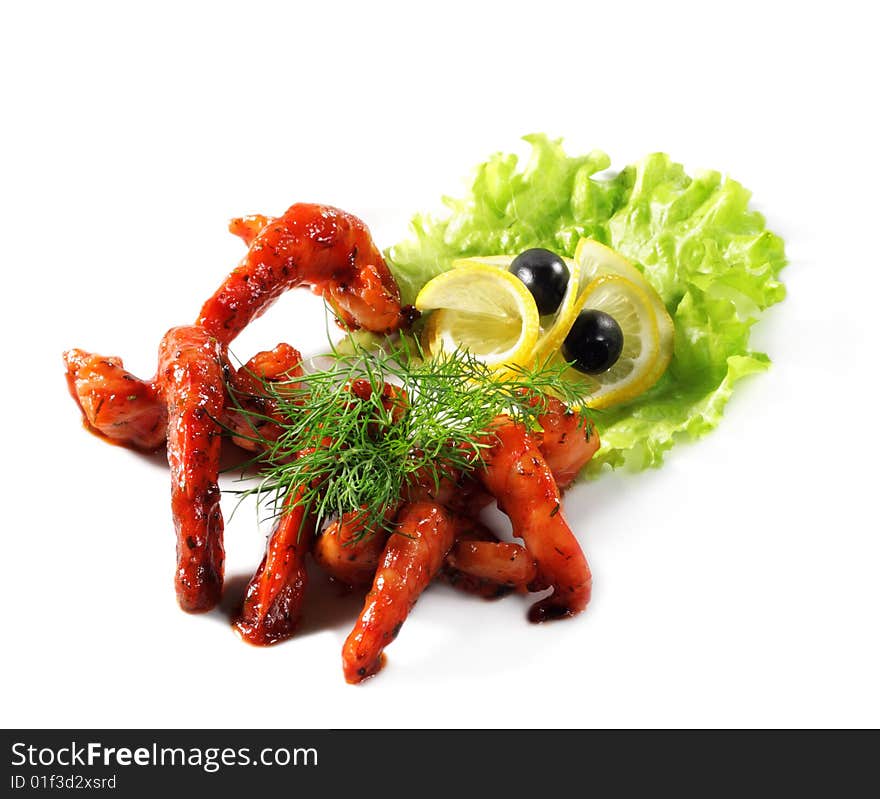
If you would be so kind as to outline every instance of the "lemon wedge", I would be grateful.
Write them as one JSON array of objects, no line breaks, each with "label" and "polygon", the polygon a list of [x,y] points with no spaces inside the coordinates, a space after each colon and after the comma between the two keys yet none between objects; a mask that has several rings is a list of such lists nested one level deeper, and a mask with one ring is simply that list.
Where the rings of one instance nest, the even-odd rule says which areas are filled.
[{"label": "lemon wedge", "polygon": [[485,263],[472,263],[437,275],[424,286],[416,298],[415,307],[423,313],[431,312],[424,330],[422,340],[427,354],[435,358],[442,353],[464,348],[492,368],[499,369],[505,365],[523,365],[530,362],[540,331],[540,319],[534,298],[523,283],[507,271]]},{"label": "lemon wedge", "polygon": [[600,276],[612,275],[624,278],[641,289],[650,302],[657,324],[659,344],[659,353],[649,376],[649,387],[661,377],[670,363],[674,348],[674,323],[658,293],[645,278],[640,270],[629,261],[613,249],[593,239],[580,238],[574,254],[574,260],[579,266],[580,291],[583,292],[590,283]]},{"label": "lemon wedge", "polygon": [[[575,307],[581,283],[581,268],[576,260],[562,257],[569,271],[569,280],[565,292],[558,308],[554,313],[540,317],[540,329],[532,355],[532,360],[545,360],[553,352],[560,348],[577,314]],[[506,272],[516,255],[493,255],[491,256],[474,256],[453,261],[452,265],[454,269],[468,268],[475,265],[491,266]]]},{"label": "lemon wedge", "polygon": [[[590,282],[581,292],[575,305],[576,315],[586,308],[605,312],[614,318],[623,332],[623,348],[619,359],[607,370],[598,374],[585,374],[572,367],[563,372],[563,377],[580,388],[589,407],[600,409],[627,401],[642,393],[653,385],[659,375],[657,366],[661,358],[659,331],[651,299],[638,285],[619,275],[603,275]],[[553,356],[557,363],[564,361],[563,355],[559,353]]]}]

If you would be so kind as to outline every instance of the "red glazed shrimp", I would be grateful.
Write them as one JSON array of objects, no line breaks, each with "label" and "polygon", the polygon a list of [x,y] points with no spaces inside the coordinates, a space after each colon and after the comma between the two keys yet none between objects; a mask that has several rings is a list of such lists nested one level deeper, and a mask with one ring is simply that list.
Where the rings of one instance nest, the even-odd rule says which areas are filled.
[{"label": "red glazed shrimp", "polygon": [[537,418],[543,432],[532,434],[560,489],[565,489],[573,482],[583,467],[593,456],[600,446],[599,437],[592,422],[587,421],[555,397],[545,397],[546,411]]},{"label": "red glazed shrimp", "polygon": [[468,540],[460,538],[446,557],[449,566],[473,577],[513,589],[524,589],[535,579],[537,571],[535,560],[524,547],[514,543],[495,541]]},{"label": "red glazed shrimp", "polygon": [[[370,585],[383,553],[388,533],[380,528],[365,532],[362,512],[350,512],[327,527],[315,541],[313,555],[317,563],[333,578],[351,586]],[[406,502],[431,501],[446,505],[451,498],[456,485],[452,479],[444,478],[440,480],[439,492],[434,485],[418,485],[405,490]],[[385,515],[386,522],[394,518],[400,507],[401,501],[388,508]]]},{"label": "red glazed shrimp", "polygon": [[[167,407],[157,380],[143,381],[124,370],[121,359],[97,355],[74,349],[64,353],[69,391],[82,411],[86,427],[106,439],[139,451],[156,451],[164,445],[167,429]],[[283,342],[270,351],[261,351],[236,371],[229,370],[229,381],[235,394],[234,400],[227,403],[223,424],[233,435],[233,441],[241,447],[255,451],[263,449],[266,441],[273,442],[281,432],[271,419],[275,412],[271,399],[266,396],[262,382],[287,382],[302,374],[301,357],[298,351]]]},{"label": "red glazed shrimp", "polygon": [[280,217],[269,222],[253,239],[247,255],[202,308],[197,323],[201,325],[224,345],[228,345],[253,319],[259,316],[284,292],[298,286],[306,286],[327,299],[344,325],[350,328],[362,327],[375,332],[391,332],[412,317],[412,311],[401,310],[398,288],[381,255],[373,243],[366,225],[357,217],[330,206],[295,203]]},{"label": "red glazed shrimp", "polygon": [[90,430],[110,441],[136,450],[150,452],[161,448],[165,439],[167,424],[167,412],[156,381],[143,381],[126,371],[120,358],[103,356],[75,349],[63,353],[69,392],[82,410],[84,425]]},{"label": "red glazed shrimp", "polygon": [[460,590],[489,599],[499,598],[514,590],[526,592],[535,579],[537,568],[533,557],[520,545],[499,541],[495,534],[477,519],[457,513],[454,518],[456,528],[456,541],[446,558],[440,577],[448,584]]},{"label": "red glazed shrimp", "polygon": [[[313,555],[316,561],[332,578],[351,586],[369,585],[372,581],[383,552],[389,534],[380,528],[364,532],[363,514],[359,512],[350,512],[332,523],[315,540]],[[445,506],[452,502],[457,486],[456,482],[457,474],[451,474],[440,479],[439,488],[426,480],[404,490],[405,502],[423,501],[434,502]],[[387,509],[385,516],[386,523],[395,517],[403,499]]]},{"label": "red glazed shrimp", "polygon": [[224,418],[225,427],[233,434],[232,440],[240,447],[253,451],[265,450],[267,443],[275,442],[282,432],[274,401],[266,394],[264,382],[288,384],[303,374],[301,355],[296,349],[282,342],[272,350],[259,352],[243,366],[230,375],[231,391]]},{"label": "red glazed shrimp", "polygon": [[[380,528],[369,531],[364,530],[363,513],[356,511],[344,515],[330,524],[314,541],[312,554],[316,562],[332,578],[346,585],[354,587],[370,584],[380,560],[388,535],[387,531]],[[393,518],[397,510],[396,506],[388,510],[387,519]]]},{"label": "red glazed shrimp", "polygon": [[293,636],[300,618],[302,604],[307,582],[305,559],[314,529],[313,521],[299,502],[302,491],[289,493],[283,512],[267,543],[266,552],[257,571],[247,587],[243,607],[234,624],[242,638],[252,644],[267,646]]},{"label": "red glazed shrimp", "polygon": [[223,377],[219,344],[202,328],[197,326],[171,328],[162,341],[159,352],[159,380],[167,402],[168,414],[167,454],[172,478],[172,511],[177,538],[177,562],[176,585],[178,601],[183,609],[190,612],[206,611],[215,606],[221,595],[224,569],[223,518],[220,509],[220,493],[217,481],[220,462],[221,428],[218,422],[224,407]]},{"label": "red glazed shrimp", "polygon": [[497,420],[494,445],[484,453],[484,462],[477,471],[478,478],[497,501],[500,509],[510,518],[515,536],[522,538],[528,551],[536,560],[540,576],[554,588],[554,593],[531,607],[529,614],[530,621],[538,622],[582,612],[589,602],[592,580],[589,567],[577,540],[565,520],[562,510],[560,493],[549,467],[525,428],[502,417]]},{"label": "red glazed shrimp", "polygon": [[384,648],[394,640],[411,609],[424,589],[438,572],[448,551],[453,544],[455,527],[450,514],[439,505],[431,502],[415,502],[404,506],[398,517],[395,530],[388,539],[370,591],[367,595],[363,609],[355,626],[343,646],[343,669],[346,682],[357,683],[376,673],[382,666]]}]

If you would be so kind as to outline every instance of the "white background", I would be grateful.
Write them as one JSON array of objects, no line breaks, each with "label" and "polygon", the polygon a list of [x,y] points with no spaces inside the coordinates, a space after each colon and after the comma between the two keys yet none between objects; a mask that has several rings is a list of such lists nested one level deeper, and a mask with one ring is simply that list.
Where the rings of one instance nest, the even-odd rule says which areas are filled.
[{"label": "white background", "polygon": [[[346,4],[22,3],[6,8],[0,33],[2,170],[3,484],[2,538],[3,642],[1,717],[3,726],[662,726],[871,725],[879,724],[877,460],[878,148],[876,42],[862,4],[783,4],[557,3]],[[65,389],[60,353],[72,345],[122,357],[134,373],[152,375],[158,341],[169,325],[189,322],[243,250],[224,230],[228,217],[251,212],[279,213],[294,201],[326,201],[364,216],[381,247],[402,238],[410,214],[458,191],[471,166],[532,130],[565,136],[570,152],[603,147],[618,167],[653,150],[665,150],[690,168],[719,167],[752,188],[756,206],[787,242],[789,297],[756,328],[753,343],[773,356],[774,369],[741,385],[717,434],[675,450],[659,472],[608,477],[570,492],[566,508],[595,570],[594,600],[576,620],[536,627],[526,623],[524,599],[485,603],[434,587],[423,597],[392,648],[386,671],[360,688],[342,680],[339,649],[357,611],[357,599],[339,599],[316,581],[300,638],[263,651],[238,642],[222,612],[194,618],[177,610],[172,585],[174,550],[165,466],[88,436]],[[285,299],[235,343],[243,357],[285,339],[305,350],[320,340],[320,303],[304,292]],[[257,565],[264,541],[249,510],[228,525],[228,574],[240,579]]]}]

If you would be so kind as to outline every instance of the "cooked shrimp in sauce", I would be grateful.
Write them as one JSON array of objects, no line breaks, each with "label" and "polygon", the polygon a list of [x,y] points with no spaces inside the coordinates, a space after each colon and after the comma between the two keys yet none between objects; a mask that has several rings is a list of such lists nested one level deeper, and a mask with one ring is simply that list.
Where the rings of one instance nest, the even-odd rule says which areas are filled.
[{"label": "cooked shrimp in sauce", "polygon": [[[421,440],[408,440],[396,456],[399,462],[418,464],[383,497],[378,512],[368,518],[365,506],[351,501],[326,520],[308,502],[328,489],[307,465],[301,484],[289,483],[279,496],[278,515],[261,561],[239,602],[233,624],[242,639],[257,645],[274,644],[296,635],[308,586],[308,557],[331,578],[366,594],[363,607],[342,649],[343,675],[349,683],[359,683],[377,672],[419,597],[435,579],[485,598],[553,589],[551,594],[532,606],[528,617],[534,622],[578,614],[589,602],[592,577],[576,535],[566,522],[560,497],[600,446],[594,425],[558,400],[523,389],[526,404],[543,403],[532,430],[493,409],[482,418],[492,421],[473,438],[450,449],[423,449]],[[145,453],[165,448],[171,476],[171,514],[177,542],[176,592],[180,607],[189,612],[209,611],[219,603],[224,587],[224,525],[218,485],[223,437],[237,445],[251,463],[276,457],[285,469],[313,452],[332,461],[354,451],[338,428],[306,416],[317,435],[312,444],[275,452],[298,420],[312,393],[299,351],[287,343],[259,353],[236,369],[228,346],[285,291],[302,286],[323,297],[343,327],[388,334],[409,326],[419,313],[401,305],[398,286],[363,221],[332,206],[299,203],[275,218],[258,214],[232,219],[228,228],[249,247],[246,256],[203,305],[194,324],[171,328],[161,340],[156,375],[145,381],[126,371],[120,358],[71,349],[64,353],[67,385],[88,429],[106,440]],[[380,442],[407,419],[415,394],[393,382],[348,378],[345,382],[332,378],[341,389],[333,405],[362,421],[362,440]],[[482,509],[494,500],[511,521],[514,541],[502,540],[479,519]],[[450,437],[442,404],[430,412],[441,445]]]}]

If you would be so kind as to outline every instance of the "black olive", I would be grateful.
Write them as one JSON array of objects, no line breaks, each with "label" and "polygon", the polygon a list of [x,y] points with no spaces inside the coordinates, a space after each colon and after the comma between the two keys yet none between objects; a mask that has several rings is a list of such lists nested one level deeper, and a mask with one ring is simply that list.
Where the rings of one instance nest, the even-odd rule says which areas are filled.
[{"label": "black olive", "polygon": [[560,256],[544,248],[533,248],[524,251],[514,258],[508,270],[523,282],[535,299],[538,310],[541,315],[551,314],[557,311],[565,294],[570,276],[568,267]]},{"label": "black olive", "polygon": [[623,333],[617,321],[607,313],[597,310],[584,310],[576,318],[562,346],[562,355],[568,361],[573,361],[574,368],[587,374],[599,374],[611,368],[620,357],[623,347]]}]

